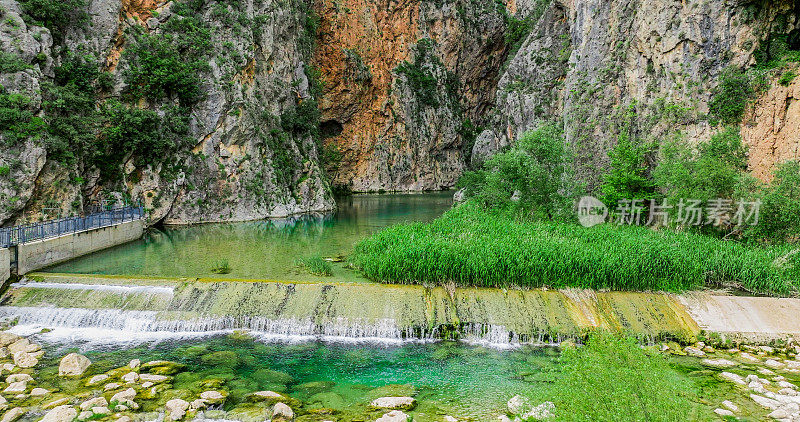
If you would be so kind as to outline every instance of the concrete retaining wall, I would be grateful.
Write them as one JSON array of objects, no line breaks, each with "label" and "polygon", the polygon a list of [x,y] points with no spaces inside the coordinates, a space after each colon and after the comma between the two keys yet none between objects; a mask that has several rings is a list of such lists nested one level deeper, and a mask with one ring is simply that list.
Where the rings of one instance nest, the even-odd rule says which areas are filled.
[{"label": "concrete retaining wall", "polygon": [[0,248],[0,285],[6,281],[10,278],[10,263],[11,259],[10,254],[10,249]]},{"label": "concrete retaining wall", "polygon": [[[24,244],[18,246],[18,254],[17,273],[21,275],[100,250],[132,241],[142,237],[144,228],[144,220],[136,220],[94,230],[61,236]],[[3,262],[10,262],[7,258]]]}]

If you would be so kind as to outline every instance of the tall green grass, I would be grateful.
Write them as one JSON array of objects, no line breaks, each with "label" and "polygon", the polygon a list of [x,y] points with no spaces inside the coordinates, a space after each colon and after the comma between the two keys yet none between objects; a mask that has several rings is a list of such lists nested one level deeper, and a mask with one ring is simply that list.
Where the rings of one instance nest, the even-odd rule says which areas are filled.
[{"label": "tall green grass", "polygon": [[723,240],[698,234],[669,231],[655,231],[642,227],[603,225],[587,228],[574,224],[523,220],[506,213],[486,211],[476,204],[466,203],[451,210],[432,222],[397,225],[388,228],[357,244],[352,261],[368,278],[383,282],[406,283],[439,283],[454,282],[459,285],[495,287],[514,286],[563,288],[568,287],[644,291],[678,291],[719,286],[739,288],[755,293],[775,295],[796,295],[800,277],[800,254],[789,254],[794,249],[789,246],[764,247]]}]

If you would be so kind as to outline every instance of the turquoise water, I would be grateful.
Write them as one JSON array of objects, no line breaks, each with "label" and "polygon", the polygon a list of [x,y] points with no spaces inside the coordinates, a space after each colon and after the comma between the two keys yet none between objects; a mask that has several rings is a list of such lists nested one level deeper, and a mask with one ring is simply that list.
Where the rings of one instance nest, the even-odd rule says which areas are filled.
[{"label": "turquoise water", "polygon": [[[441,421],[444,414],[479,421],[493,420],[505,409],[507,400],[515,394],[534,395],[550,377],[550,370],[555,368],[557,351],[546,348],[522,348],[512,351],[501,351],[446,342],[433,344],[409,344],[391,347],[363,344],[310,343],[298,344],[263,344],[246,337],[233,335],[190,342],[164,343],[121,350],[94,350],[84,353],[94,362],[91,371],[98,374],[126,364],[135,357],[144,361],[164,359],[186,364],[186,371],[175,376],[171,396],[195,397],[210,386],[231,393],[224,409],[231,411],[242,405],[247,394],[255,391],[266,390],[278,391],[302,402],[296,410],[301,414],[323,408],[335,410],[336,420],[373,420],[382,413],[369,412],[366,405],[373,399],[384,396],[413,395],[420,404],[412,413],[415,421]],[[157,410],[162,403],[142,402],[145,411]],[[69,351],[62,349],[50,356],[60,356]],[[56,360],[44,372],[55,371]],[[59,388],[63,385],[50,385],[45,387]]]},{"label": "turquoise water", "polygon": [[[358,273],[345,267],[344,263],[333,263],[333,277],[321,277],[310,274],[299,265],[300,260],[312,257],[334,258],[349,255],[355,243],[380,229],[393,224],[412,221],[429,221],[439,216],[452,205],[452,191],[420,194],[355,195],[338,199],[338,212],[323,216],[300,216],[287,219],[225,224],[211,224],[149,231],[143,239],[76,259],[50,268],[46,271],[69,273],[176,277],[202,277],[264,279],[295,281],[315,281],[328,280],[365,281]],[[214,265],[224,260],[228,262],[231,272],[222,275],[211,272]]]}]

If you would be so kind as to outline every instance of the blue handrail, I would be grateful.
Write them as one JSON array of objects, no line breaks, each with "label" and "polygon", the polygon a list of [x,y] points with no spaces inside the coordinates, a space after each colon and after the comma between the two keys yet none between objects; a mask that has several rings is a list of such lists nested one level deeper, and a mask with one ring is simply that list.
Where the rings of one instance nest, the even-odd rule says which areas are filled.
[{"label": "blue handrail", "polygon": [[5,248],[34,241],[55,237],[70,233],[74,233],[99,228],[106,227],[125,222],[143,219],[145,215],[143,207],[139,206],[128,206],[94,213],[79,217],[70,217],[23,225],[4,228],[0,228],[0,248]]}]

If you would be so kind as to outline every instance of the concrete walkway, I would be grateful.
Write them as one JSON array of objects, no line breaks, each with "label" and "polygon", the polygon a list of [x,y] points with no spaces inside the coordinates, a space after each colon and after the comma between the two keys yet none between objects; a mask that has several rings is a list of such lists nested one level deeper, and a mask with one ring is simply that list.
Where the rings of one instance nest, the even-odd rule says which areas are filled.
[{"label": "concrete walkway", "polygon": [[716,295],[704,292],[697,292],[677,296],[680,302],[701,329],[707,332],[716,333],[733,340],[762,343],[778,339],[787,340],[791,338],[800,340],[800,299],[788,298],[753,297]]}]

